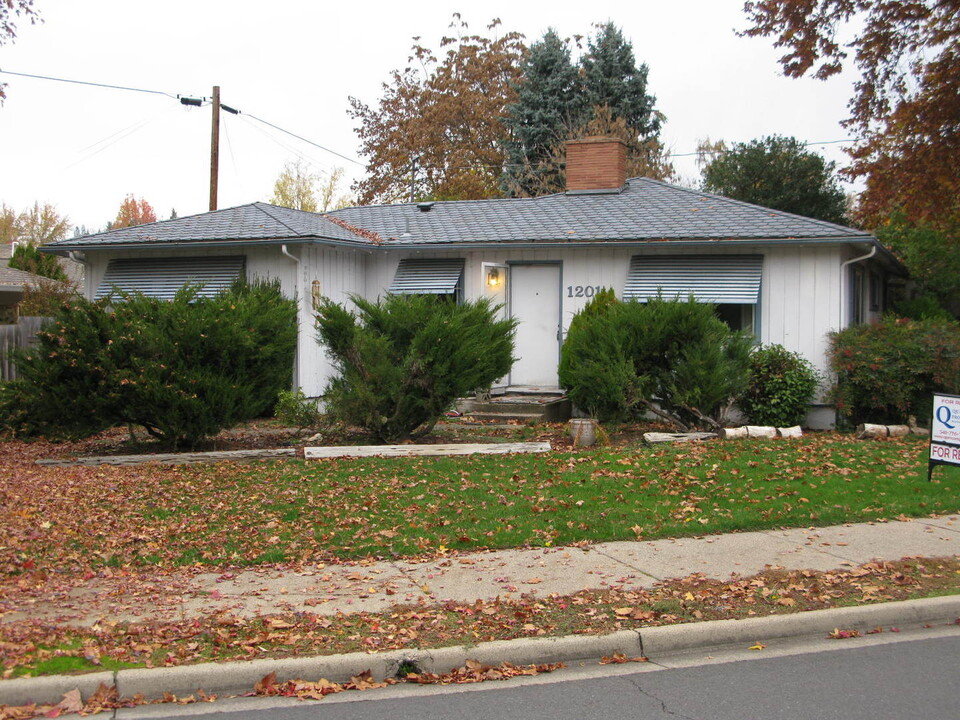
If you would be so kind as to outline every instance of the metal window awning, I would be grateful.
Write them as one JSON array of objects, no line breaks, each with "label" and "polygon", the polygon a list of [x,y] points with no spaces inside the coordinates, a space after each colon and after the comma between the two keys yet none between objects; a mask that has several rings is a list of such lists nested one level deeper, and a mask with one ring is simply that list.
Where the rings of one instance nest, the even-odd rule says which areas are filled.
[{"label": "metal window awning", "polygon": [[393,294],[424,294],[451,295],[458,292],[464,268],[464,259],[454,259],[431,260],[423,259],[405,259],[400,262],[392,283],[387,291]]},{"label": "metal window awning", "polygon": [[763,255],[689,255],[649,256],[639,255],[632,258],[623,294],[625,300],[635,299],[642,302],[659,294],[666,299],[694,297],[698,302],[721,304],[756,304],[759,299],[763,260]]},{"label": "metal window awning", "polygon": [[201,285],[198,295],[205,297],[213,296],[229,288],[233,282],[244,275],[245,256],[209,256],[203,257],[111,259],[106,271],[97,288],[95,297],[99,299],[113,292],[115,288],[128,293],[138,292],[144,295],[169,300],[187,283]]}]

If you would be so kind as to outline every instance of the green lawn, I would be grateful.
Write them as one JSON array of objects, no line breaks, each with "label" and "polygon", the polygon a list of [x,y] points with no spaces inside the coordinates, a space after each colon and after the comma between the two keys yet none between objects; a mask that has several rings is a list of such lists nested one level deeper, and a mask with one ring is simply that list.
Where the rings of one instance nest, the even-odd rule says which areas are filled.
[{"label": "green lawn", "polygon": [[5,512],[8,537],[0,557],[8,571],[24,563],[37,568],[199,564],[217,566],[375,556],[400,556],[461,550],[691,535],[786,526],[826,525],[854,521],[960,511],[960,468],[938,468],[933,483],[926,482],[925,442],[921,439],[860,442],[836,434],[814,434],[797,441],[753,440],[650,447],[642,446],[540,455],[288,461],[250,465],[222,464],[176,468],[84,468],[35,470],[33,479],[18,478],[1,488],[11,499]]}]

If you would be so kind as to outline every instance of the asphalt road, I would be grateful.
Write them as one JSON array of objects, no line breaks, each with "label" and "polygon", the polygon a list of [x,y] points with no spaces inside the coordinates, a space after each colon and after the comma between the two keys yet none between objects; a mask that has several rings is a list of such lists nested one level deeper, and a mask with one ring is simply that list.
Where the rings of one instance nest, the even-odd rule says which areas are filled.
[{"label": "asphalt road", "polygon": [[656,720],[828,720],[834,718],[856,720],[917,717],[926,720],[958,720],[960,716],[960,633],[858,647],[856,641],[836,641],[850,644],[825,650],[797,649],[797,653],[742,661],[720,662],[689,658],[677,664],[690,666],[665,669],[640,664],[594,667],[584,672],[570,671],[571,679],[539,677],[538,682],[518,686],[498,683],[430,689],[403,685],[390,692],[344,693],[317,703],[265,699],[225,701],[199,706],[154,706],[118,712],[117,718],[162,718],[217,720],[394,720],[412,718],[419,720],[526,720],[532,718],[607,720],[629,719]]}]

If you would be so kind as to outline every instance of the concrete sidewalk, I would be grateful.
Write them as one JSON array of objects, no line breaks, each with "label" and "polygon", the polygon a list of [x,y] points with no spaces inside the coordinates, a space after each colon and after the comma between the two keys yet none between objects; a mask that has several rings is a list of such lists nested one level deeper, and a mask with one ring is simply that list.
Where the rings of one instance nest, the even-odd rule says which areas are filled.
[{"label": "concrete sidewalk", "polygon": [[823,528],[776,530],[641,542],[611,542],[582,547],[542,548],[475,553],[423,561],[362,561],[338,565],[304,566],[293,572],[273,568],[221,573],[187,572],[101,575],[55,591],[27,593],[0,605],[0,624],[31,619],[88,626],[100,620],[158,622],[225,613],[241,616],[307,611],[323,615],[386,610],[394,606],[454,600],[464,602],[529,593],[544,596],[550,593],[569,594],[588,589],[647,588],[662,580],[698,573],[714,578],[753,574],[768,568],[832,570],[876,560],[897,560],[909,556],[937,557],[960,554],[960,515],[902,521],[861,523]]}]

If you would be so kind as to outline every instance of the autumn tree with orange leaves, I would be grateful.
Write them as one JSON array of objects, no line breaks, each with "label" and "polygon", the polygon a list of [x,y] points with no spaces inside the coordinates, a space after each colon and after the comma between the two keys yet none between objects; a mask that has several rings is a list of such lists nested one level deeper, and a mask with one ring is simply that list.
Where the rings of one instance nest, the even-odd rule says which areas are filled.
[{"label": "autumn tree with orange leaves", "polygon": [[142,197],[139,201],[131,194],[125,198],[122,204],[115,220],[110,224],[109,229],[117,229],[155,222],[158,221],[153,207]]},{"label": "autumn tree with orange leaves", "polygon": [[[857,143],[849,152],[853,161],[845,175],[866,178],[866,189],[860,198],[859,215],[868,228],[880,225],[893,213],[901,211],[910,222],[943,230],[960,228],[960,0],[749,0],[743,8],[752,24],[742,35],[773,37],[775,46],[787,49],[780,62],[786,75],[797,78],[809,73],[822,80],[837,74],[850,59],[861,73],[849,104],[850,116],[843,124],[857,135]],[[860,28],[850,42],[841,43],[837,34],[851,21]]]},{"label": "autumn tree with orange leaves", "polygon": [[[467,33],[468,25],[455,13],[451,25],[455,36],[442,38],[440,59],[415,38],[406,69],[392,71],[390,82],[383,84],[383,96],[373,107],[352,96],[350,116],[357,122],[362,154],[367,158],[367,175],[353,186],[360,203],[384,203],[409,198],[412,158],[417,157],[414,194],[418,198],[447,199],[479,199],[499,196],[499,182],[504,156],[500,142],[503,137],[502,119],[507,105],[515,100],[514,84],[518,80],[524,49],[521,35],[514,32],[492,37]],[[500,20],[495,20],[486,28],[491,34],[498,28]]]}]

